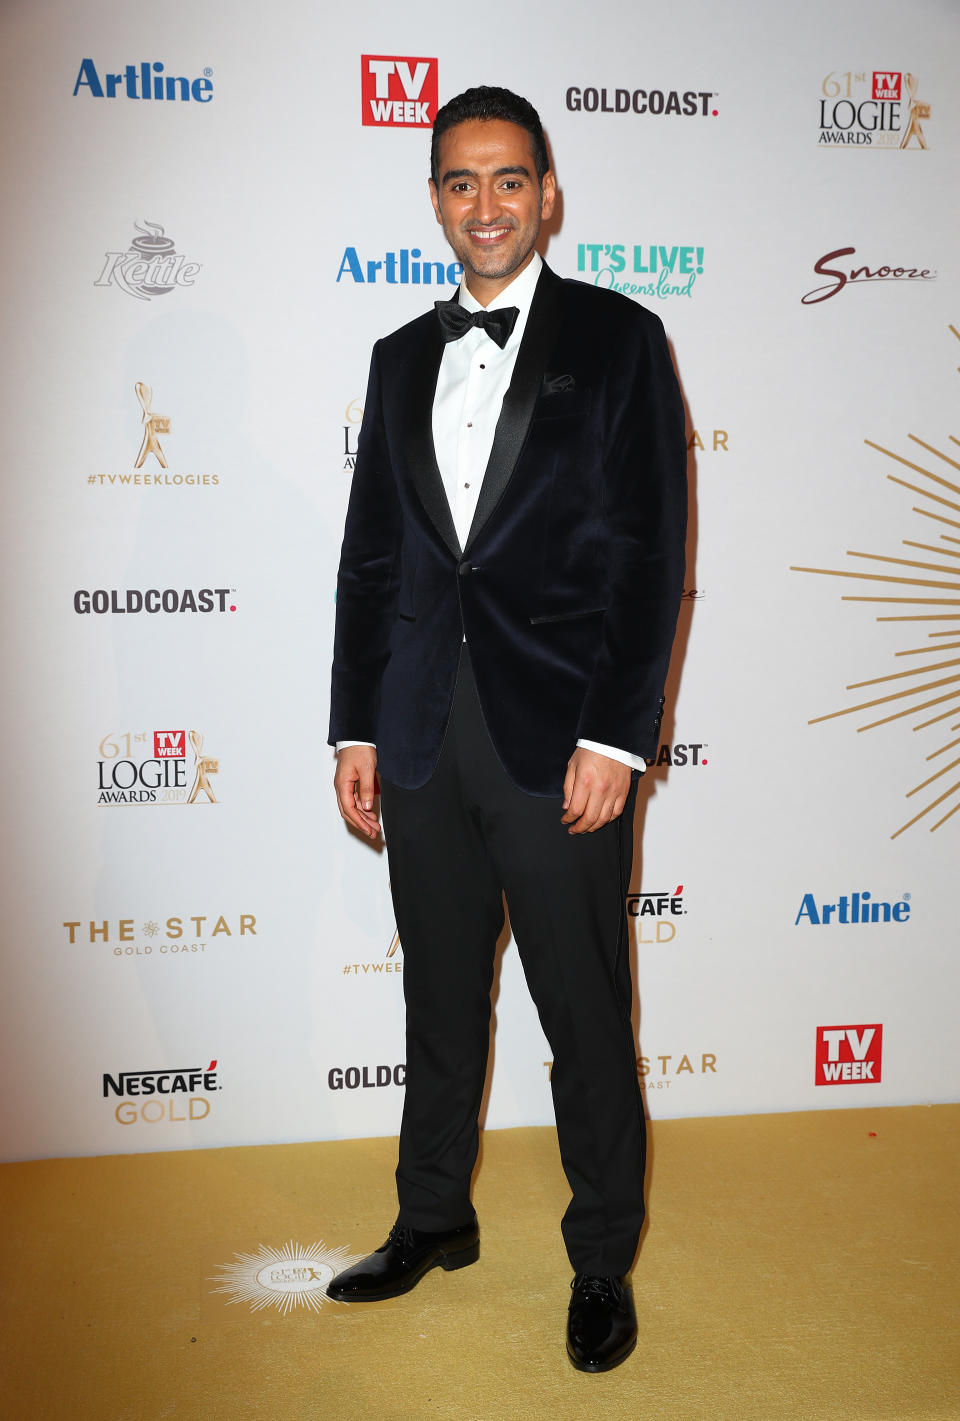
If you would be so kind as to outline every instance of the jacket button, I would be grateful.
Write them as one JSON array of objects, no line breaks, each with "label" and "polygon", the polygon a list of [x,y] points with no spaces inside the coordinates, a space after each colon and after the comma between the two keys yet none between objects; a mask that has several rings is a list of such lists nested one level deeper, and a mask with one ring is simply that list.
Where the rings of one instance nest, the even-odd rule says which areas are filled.
[{"label": "jacket button", "polygon": [[458,570],[460,576],[465,577],[469,575],[472,570],[471,565],[465,562],[460,564]]}]

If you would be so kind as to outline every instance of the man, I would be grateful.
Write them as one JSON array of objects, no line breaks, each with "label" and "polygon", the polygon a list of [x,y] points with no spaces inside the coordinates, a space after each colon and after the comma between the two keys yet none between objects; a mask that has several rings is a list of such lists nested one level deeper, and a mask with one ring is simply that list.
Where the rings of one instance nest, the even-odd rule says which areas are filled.
[{"label": "man", "polygon": [[552,214],[556,193],[539,118],[528,102],[504,89],[469,89],[439,110],[433,131],[430,189],[435,215],[465,271],[458,295],[377,343],[374,350],[339,574],[330,739],[339,748],[335,785],[342,817],[372,839],[380,832],[373,799],[378,772],[398,930],[405,954],[407,1065],[397,1176],[400,1215],[382,1248],[332,1281],[327,1294],[342,1301],[378,1300],[407,1292],[436,1264],[450,1271],[477,1260],[480,1236],[469,1194],[486,1066],[493,956],[506,901],[526,977],[554,1056],[552,1086],[561,1156],[573,1196],[561,1226],[575,1275],[568,1319],[568,1354],[580,1370],[604,1371],[624,1360],[637,1341],[633,1301],[626,1284],[643,1220],[644,1120],[636,1070],[626,916],[636,779],[657,744],[665,678],[682,587],[686,456],[682,407],[660,321],[624,297],[554,276],[534,250],[541,223]]}]

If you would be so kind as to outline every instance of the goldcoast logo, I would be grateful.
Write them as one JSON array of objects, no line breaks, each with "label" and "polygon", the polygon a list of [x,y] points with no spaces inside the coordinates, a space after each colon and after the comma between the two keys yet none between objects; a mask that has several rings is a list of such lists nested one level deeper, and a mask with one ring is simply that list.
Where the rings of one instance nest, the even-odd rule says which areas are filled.
[{"label": "goldcoast logo", "polygon": [[[895,624],[913,632],[909,645],[893,652],[898,669],[847,684],[846,691],[857,693],[855,703],[811,718],[811,725],[850,715],[859,717],[858,733],[898,722],[912,732],[926,732],[919,743],[930,746],[924,760],[929,771],[905,793],[915,810],[890,836],[894,839],[924,819],[932,833],[960,810],[960,737],[960,658],[949,654],[960,646],[960,480],[937,470],[960,471],[957,449],[941,448],[911,433],[913,459],[866,439],[865,443],[899,467],[886,477],[911,496],[906,521],[910,536],[901,541],[907,555],[848,550],[847,557],[857,560],[853,567],[834,569],[794,566],[793,571],[872,584],[859,595],[843,594],[842,601],[883,607],[877,622]],[[951,324],[950,331],[960,341],[960,332]],[[960,447],[960,439],[950,435],[950,443]]]}]

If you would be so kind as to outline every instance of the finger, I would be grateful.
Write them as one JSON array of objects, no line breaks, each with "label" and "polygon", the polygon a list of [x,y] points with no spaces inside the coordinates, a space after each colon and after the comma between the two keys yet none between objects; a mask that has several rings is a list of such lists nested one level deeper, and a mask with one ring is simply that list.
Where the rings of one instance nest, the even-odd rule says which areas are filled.
[{"label": "finger", "polygon": [[357,785],[357,797],[361,808],[368,811],[372,810],[375,791],[375,772],[372,765],[364,765],[359,772],[359,779]]},{"label": "finger", "polygon": [[599,787],[595,787],[587,798],[581,814],[571,826],[568,832],[575,834],[580,834],[590,832],[598,825],[604,802],[603,792]]},{"label": "finger", "polygon": [[375,814],[364,809],[357,793],[358,776],[350,770],[345,770],[342,775],[338,772],[335,778],[335,788],[339,812],[344,820],[369,837],[376,837],[380,830],[379,820]]},{"label": "finger", "polygon": [[574,770],[574,779],[569,794],[566,799],[566,809],[560,820],[565,824],[570,824],[578,820],[586,807],[589,797],[589,789],[583,775],[578,775]]},{"label": "finger", "polygon": [[567,810],[574,787],[576,779],[576,769],[572,759],[568,764],[563,784],[563,809]]}]

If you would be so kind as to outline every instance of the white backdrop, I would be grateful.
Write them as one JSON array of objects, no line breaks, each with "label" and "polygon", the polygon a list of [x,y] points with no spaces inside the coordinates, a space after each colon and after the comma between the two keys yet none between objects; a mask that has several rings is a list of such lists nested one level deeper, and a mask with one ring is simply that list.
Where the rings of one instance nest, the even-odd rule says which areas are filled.
[{"label": "white backdrop", "polygon": [[[380,82],[417,117],[474,82],[505,84],[531,97],[545,119],[563,199],[543,249],[561,275],[632,284],[665,321],[689,411],[693,516],[687,584],[659,760],[642,783],[634,880],[641,1070],[651,1117],[956,1100],[953,1018],[959,980],[951,880],[960,816],[930,830],[957,802],[960,638],[960,287],[956,254],[960,13],[946,0],[813,0],[794,16],[756,0],[674,8],[617,0],[522,9],[492,0],[482,22],[414,0],[408,5],[164,6],[19,1],[0,12],[8,84],[3,129],[5,355],[0,426],[8,519],[4,564],[4,1158],[22,1158],[394,1133],[403,1097],[402,951],[395,943],[385,857],[346,832],[335,811],[326,727],[335,572],[371,343],[453,289],[420,290],[413,264],[451,261],[427,201],[428,128],[363,122],[362,55],[396,61]],[[548,1053],[511,944],[503,954],[487,1126],[550,1122]],[[879,709],[808,721],[890,695]],[[945,792],[944,802],[894,838],[901,826]],[[143,66],[164,97],[143,98]]]}]

